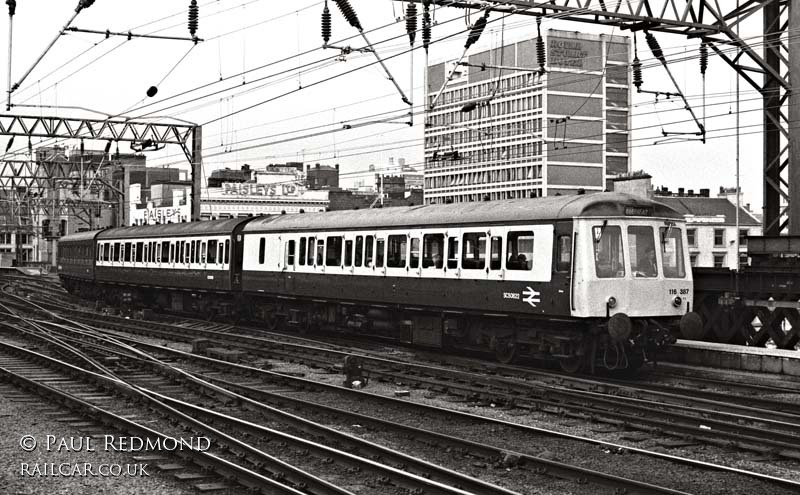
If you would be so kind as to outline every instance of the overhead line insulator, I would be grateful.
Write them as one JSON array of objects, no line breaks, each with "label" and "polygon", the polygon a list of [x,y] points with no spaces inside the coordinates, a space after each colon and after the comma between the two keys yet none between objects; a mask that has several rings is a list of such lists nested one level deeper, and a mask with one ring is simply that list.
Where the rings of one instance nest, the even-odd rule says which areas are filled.
[{"label": "overhead line insulator", "polygon": [[478,41],[487,24],[490,11],[486,10],[485,14],[476,21],[473,25],[468,36],[467,40],[465,44],[465,49],[467,49],[471,46]]},{"label": "overhead line insulator", "polygon": [[640,89],[643,83],[642,70],[642,65],[640,60],[637,54],[634,58],[632,65],[633,73],[633,85],[638,89],[636,90]]},{"label": "overhead line insulator", "polygon": [[9,16],[13,16],[15,15],[16,5],[16,0],[6,0],[6,4],[8,5]]},{"label": "overhead line insulator", "polygon": [[351,26],[355,27],[358,31],[364,31],[353,8],[350,4],[348,0],[333,0],[337,5],[339,9],[345,18]]},{"label": "overhead line insulator", "polygon": [[330,11],[326,1],[322,14],[321,23],[321,27],[322,37],[325,45],[327,45],[331,37],[332,33],[332,20]]},{"label": "overhead line insulator", "polygon": [[700,60],[699,58],[700,66],[700,71],[703,76],[705,75],[708,65],[708,51],[707,42],[703,41],[700,46]]},{"label": "overhead line insulator", "polygon": [[645,33],[647,43],[649,47],[655,58],[656,58],[663,64],[667,63],[665,59],[663,51],[654,35],[649,32]]},{"label": "overhead line insulator", "polygon": [[536,43],[537,61],[540,68],[539,73],[543,75],[546,71],[545,67],[546,65],[546,51],[545,44],[543,38],[541,34],[541,17],[537,15],[537,38]]},{"label": "overhead line insulator", "polygon": [[424,5],[422,20],[422,35],[423,47],[427,53],[431,40],[431,18],[429,8],[427,5]]},{"label": "overhead line insulator", "polygon": [[188,12],[188,28],[191,36],[194,38],[198,28],[199,8],[196,0],[191,0]]},{"label": "overhead line insulator", "polygon": [[77,6],[75,11],[78,12],[82,11],[83,9],[88,8],[96,1],[94,0],[79,0],[78,6]]},{"label": "overhead line insulator", "polygon": [[406,28],[409,38],[411,46],[413,46],[415,42],[416,33],[417,29],[417,10],[416,3],[411,2],[407,7],[406,16]]}]

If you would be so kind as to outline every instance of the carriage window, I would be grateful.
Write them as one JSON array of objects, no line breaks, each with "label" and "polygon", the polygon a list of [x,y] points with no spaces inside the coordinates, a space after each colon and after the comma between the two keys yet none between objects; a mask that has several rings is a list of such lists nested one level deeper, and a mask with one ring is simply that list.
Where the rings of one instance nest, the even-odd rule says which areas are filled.
[{"label": "carriage window", "polygon": [[124,261],[126,262],[130,262],[131,260],[131,244],[132,243],[128,242],[124,244],[123,252],[124,254]]},{"label": "carriage window", "polygon": [[362,266],[363,250],[363,236],[357,236],[355,243],[355,255],[354,266],[358,267]]},{"label": "carriage window", "polygon": [[420,256],[420,238],[412,238],[410,246],[410,255],[409,262],[410,268],[419,268]]},{"label": "carriage window", "polygon": [[104,258],[107,262],[111,260],[112,248],[112,247],[111,243],[106,243],[104,247]]},{"label": "carriage window", "polygon": [[200,263],[205,264],[206,262],[206,243],[204,240],[200,245]]},{"label": "carriage window", "polygon": [[658,276],[658,270],[655,251],[655,244],[653,228],[648,226],[629,226],[627,230],[628,235],[629,253],[633,275],[636,277],[645,277],[649,278]]},{"label": "carriage window", "polygon": [[299,246],[298,261],[301,266],[305,265],[306,257],[306,239],[307,238],[303,237],[300,239]]},{"label": "carriage window", "polygon": [[316,243],[316,239],[313,237],[309,237],[308,241],[307,262],[308,266],[314,266],[314,255]]},{"label": "carriage window", "polygon": [[121,254],[121,243],[115,243],[114,246],[114,251],[113,260],[116,261],[122,261]]},{"label": "carriage window", "polygon": [[263,237],[259,239],[259,243],[258,262],[260,264],[264,264],[265,258],[265,243],[266,241],[264,237]]},{"label": "carriage window", "polygon": [[291,240],[287,242],[286,251],[286,266],[294,266],[295,262],[295,246],[296,240]]},{"label": "carriage window", "polygon": [[316,261],[315,266],[323,266],[324,264],[325,247],[325,243],[324,239],[317,239],[316,256]]},{"label": "carriage window", "polygon": [[388,242],[387,267],[405,267],[406,265],[408,238],[406,235],[390,235],[388,238]]},{"label": "carriage window", "polygon": [[348,267],[353,266],[353,258],[352,254],[353,250],[353,242],[354,241],[350,240],[345,241],[344,265]]},{"label": "carriage window", "polygon": [[571,235],[559,235],[557,241],[557,250],[556,271],[569,271],[571,263]]},{"label": "carriage window", "polygon": [[175,259],[175,248],[176,244],[174,243],[169,243],[169,263],[174,263]]},{"label": "carriage window", "polygon": [[190,255],[191,249],[190,251],[189,241],[184,241],[183,246],[183,252],[184,262],[185,264],[189,264],[190,260]]},{"label": "carriage window", "polygon": [[444,236],[443,234],[427,234],[423,236],[423,268],[443,268]]},{"label": "carriage window", "polygon": [[534,233],[531,231],[514,231],[507,234],[507,252],[508,256],[506,268],[510,270],[517,270],[528,271],[532,269],[533,260],[534,238]]},{"label": "carriage window", "polygon": [[622,239],[621,230],[619,226],[593,226],[593,238],[596,273],[597,277],[602,278],[620,278],[625,276],[625,272]]},{"label": "carriage window", "polygon": [[225,241],[224,254],[224,263],[227,264],[229,263],[230,254],[229,251],[230,245],[230,241],[229,239]]},{"label": "carriage window", "polygon": [[196,263],[197,259],[197,241],[191,241],[190,248],[190,263]]},{"label": "carriage window", "polygon": [[661,227],[660,232],[661,248],[664,276],[668,278],[685,278],[685,264],[683,256],[682,237],[681,229],[672,227],[673,228]]},{"label": "carriage window", "polygon": [[218,240],[208,240],[208,264],[217,264],[217,252]]},{"label": "carriage window", "polygon": [[447,268],[454,269],[458,269],[459,245],[459,241],[457,237],[448,237],[447,241]]},{"label": "carriage window", "polygon": [[484,269],[486,262],[486,234],[482,233],[465,233],[463,237],[462,269]]},{"label": "carriage window", "polygon": [[365,241],[365,256],[364,267],[370,267],[373,261],[374,245],[374,236],[366,236]]},{"label": "carriage window", "polygon": [[[170,248],[170,243],[167,241],[162,241],[161,246],[161,262],[164,263],[168,263],[170,260],[170,256],[169,252]],[[216,241],[211,241],[214,242]]]},{"label": "carriage window", "polygon": [[491,238],[490,245],[490,270],[500,270],[502,267],[502,261],[503,257],[502,252],[502,236],[495,236]]},{"label": "carriage window", "polygon": [[340,266],[342,262],[342,255],[343,237],[339,236],[332,236],[327,238],[326,266]]},{"label": "carriage window", "polygon": [[378,238],[376,242],[376,261],[375,266],[380,268],[384,266],[385,241],[386,240]]},{"label": "carriage window", "polygon": [[97,261],[102,261],[102,246],[101,244],[101,249],[98,249],[97,252]]}]

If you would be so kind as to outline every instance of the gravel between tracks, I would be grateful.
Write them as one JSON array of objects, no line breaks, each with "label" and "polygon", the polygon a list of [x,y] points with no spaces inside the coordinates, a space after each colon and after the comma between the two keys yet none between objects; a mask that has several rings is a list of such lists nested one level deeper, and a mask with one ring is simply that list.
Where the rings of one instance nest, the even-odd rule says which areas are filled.
[{"label": "gravel between tracks", "polygon": [[[33,464],[56,463],[56,467],[63,463],[76,464],[91,463],[96,467],[103,463],[122,465],[124,474],[126,464],[137,464],[132,455],[96,448],[95,452],[81,452],[55,451],[55,447],[49,452],[41,445],[48,434],[60,438],[80,438],[87,434],[66,424],[49,418],[45,412],[57,410],[41,402],[15,402],[0,394],[0,482],[0,493],[12,495],[60,495],[107,494],[111,495],[154,494],[188,495],[197,493],[193,487],[180,483],[151,466],[147,469],[150,475],[133,477],[71,476],[44,477],[28,476],[22,473],[22,463],[28,463],[28,472],[33,472]],[[39,442],[39,446],[33,452],[25,452],[20,445],[20,439],[26,435],[33,435]]]}]

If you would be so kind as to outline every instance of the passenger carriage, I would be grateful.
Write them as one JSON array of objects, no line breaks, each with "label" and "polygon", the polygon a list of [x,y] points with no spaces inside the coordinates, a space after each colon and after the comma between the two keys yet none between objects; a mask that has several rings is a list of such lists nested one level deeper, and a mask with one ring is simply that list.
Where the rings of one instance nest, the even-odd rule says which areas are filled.
[{"label": "passenger carriage", "polygon": [[683,218],[665,205],[627,195],[605,193],[591,195],[290,215],[258,219],[244,226],[244,257],[242,261],[242,291],[252,299],[256,314],[270,325],[282,323],[382,335],[429,346],[492,350],[501,361],[511,361],[520,354],[558,358],[565,368],[574,371],[585,365],[618,368],[635,367],[653,356],[648,354],[672,341],[668,326],[697,323],[692,310],[692,283]]}]

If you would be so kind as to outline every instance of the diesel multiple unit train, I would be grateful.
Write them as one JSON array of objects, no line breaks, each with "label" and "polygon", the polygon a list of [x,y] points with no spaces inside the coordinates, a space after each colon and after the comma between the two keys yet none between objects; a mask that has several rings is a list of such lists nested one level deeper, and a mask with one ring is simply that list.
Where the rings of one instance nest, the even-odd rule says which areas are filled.
[{"label": "diesel multiple unit train", "polygon": [[211,317],[257,321],[271,330],[278,326],[375,335],[435,348],[489,351],[504,363],[523,356],[557,359],[565,370],[636,368],[674,340],[675,327],[690,331],[703,323],[693,309],[693,286],[683,218],[667,206],[628,195],[601,193],[586,195],[270,216],[121,228],[72,234],[59,240],[58,272],[66,289],[86,298]]}]

